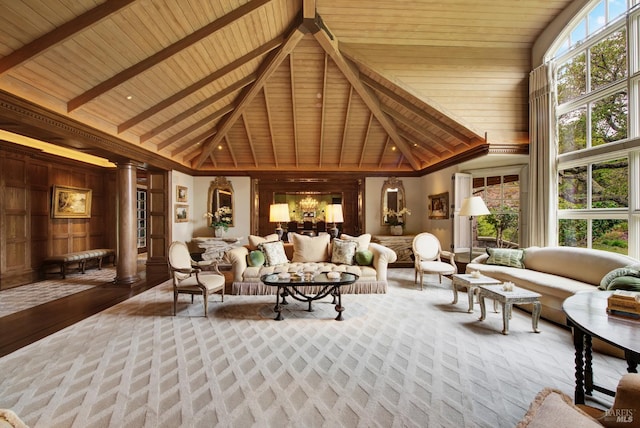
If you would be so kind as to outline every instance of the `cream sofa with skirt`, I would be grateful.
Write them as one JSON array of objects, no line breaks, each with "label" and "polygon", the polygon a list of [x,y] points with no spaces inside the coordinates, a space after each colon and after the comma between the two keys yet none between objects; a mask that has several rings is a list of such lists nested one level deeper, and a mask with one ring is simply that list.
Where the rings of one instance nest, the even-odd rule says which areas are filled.
[{"label": "cream sofa with skirt", "polygon": [[[357,237],[342,235],[337,242],[332,242],[327,234],[314,237],[299,235],[294,235],[291,243],[281,243],[286,257],[277,264],[267,265],[251,265],[251,253],[257,251],[261,245],[272,245],[274,236],[262,237],[249,236],[249,245],[235,248],[226,253],[231,262],[233,275],[232,294],[258,295],[263,294],[276,294],[277,288],[263,284],[260,279],[263,275],[282,272],[297,273],[310,271],[315,272],[343,271],[356,274],[359,278],[355,283],[341,288],[342,293],[387,293],[387,271],[389,263],[395,262],[397,258],[396,253],[388,247],[371,242],[371,234],[364,234]],[[338,242],[348,242],[355,242],[356,252],[369,253],[370,264],[359,264],[355,262],[336,262],[335,248]]]}]

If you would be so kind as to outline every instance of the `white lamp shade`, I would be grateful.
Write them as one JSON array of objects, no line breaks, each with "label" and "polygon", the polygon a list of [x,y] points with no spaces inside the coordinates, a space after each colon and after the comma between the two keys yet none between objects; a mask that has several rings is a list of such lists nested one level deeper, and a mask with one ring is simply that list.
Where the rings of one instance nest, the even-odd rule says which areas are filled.
[{"label": "white lamp shade", "polygon": [[330,223],[340,223],[344,222],[343,213],[341,204],[332,204],[327,206],[326,213],[326,221]]},{"label": "white lamp shade", "polygon": [[277,204],[271,204],[270,207],[270,217],[269,215],[270,222],[278,222],[276,223],[285,222],[289,222],[290,220],[289,211],[289,207],[287,203],[281,203]]},{"label": "white lamp shade", "polygon": [[459,213],[460,216],[472,216],[487,215],[491,214],[491,213],[480,196],[472,196],[464,199]]}]

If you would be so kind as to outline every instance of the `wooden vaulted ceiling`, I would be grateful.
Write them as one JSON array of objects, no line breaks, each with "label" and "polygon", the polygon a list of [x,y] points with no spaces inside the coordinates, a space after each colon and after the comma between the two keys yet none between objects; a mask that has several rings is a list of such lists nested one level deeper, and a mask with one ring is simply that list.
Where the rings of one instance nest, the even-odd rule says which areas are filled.
[{"label": "wooden vaulted ceiling", "polygon": [[[85,125],[83,136],[96,132],[97,138],[72,137],[68,132],[40,127],[18,116],[0,112],[0,127],[117,160],[120,155],[197,172],[344,171],[355,172],[412,173],[489,151],[493,142],[501,151],[521,152],[526,144],[526,80],[529,58],[519,59],[517,72],[502,76],[501,86],[510,85],[522,96],[513,102],[520,117],[499,126],[516,128],[509,138],[487,139],[483,118],[462,119],[444,107],[448,95],[426,94],[434,86],[412,85],[410,77],[376,64],[398,51],[409,57],[442,50],[449,59],[473,51],[491,57],[491,53],[529,51],[536,36],[571,0],[536,0],[515,3],[505,0],[454,1],[420,0],[409,1],[267,0],[178,0],[0,0],[0,89],[5,100],[13,96],[41,109],[38,113],[66,119],[64,129],[77,123]],[[480,104],[491,103],[490,96],[478,94]],[[454,68],[464,76],[466,63]],[[445,69],[431,83],[451,73]],[[486,85],[486,77],[477,79],[477,85]],[[450,82],[451,99],[456,89]]]}]

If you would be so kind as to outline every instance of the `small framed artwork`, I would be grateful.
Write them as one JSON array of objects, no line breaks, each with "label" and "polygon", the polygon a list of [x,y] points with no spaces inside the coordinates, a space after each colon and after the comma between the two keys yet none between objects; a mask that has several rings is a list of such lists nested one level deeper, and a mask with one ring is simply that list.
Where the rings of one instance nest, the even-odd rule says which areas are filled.
[{"label": "small framed artwork", "polygon": [[52,218],[91,218],[91,209],[92,191],[91,189],[54,185],[52,193]]},{"label": "small framed artwork", "polygon": [[176,201],[184,203],[184,202],[188,202],[188,188],[184,186],[177,185],[176,188]]},{"label": "small framed artwork", "polygon": [[174,222],[178,223],[183,222],[187,222],[188,220],[188,210],[189,206],[185,204],[175,204],[174,215]]},{"label": "small framed artwork", "polygon": [[449,193],[447,192],[434,195],[429,195],[429,219],[449,219]]}]

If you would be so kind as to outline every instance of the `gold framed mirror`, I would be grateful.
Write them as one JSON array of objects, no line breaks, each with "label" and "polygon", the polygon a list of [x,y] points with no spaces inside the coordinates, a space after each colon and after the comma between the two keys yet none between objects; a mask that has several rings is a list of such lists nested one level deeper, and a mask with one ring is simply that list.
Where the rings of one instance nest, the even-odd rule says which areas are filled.
[{"label": "gold framed mirror", "polygon": [[[389,211],[398,212],[405,207],[405,193],[402,181],[395,177],[391,177],[383,183],[381,197],[381,225],[390,225]],[[397,220],[404,223],[404,216],[400,216]]]},{"label": "gold framed mirror", "polygon": [[211,182],[208,193],[208,206],[212,214],[216,213],[221,207],[228,207],[230,210],[231,218],[231,222],[227,225],[231,227],[234,226],[235,213],[234,209],[233,188],[231,182],[224,177],[215,177],[214,181]]}]

